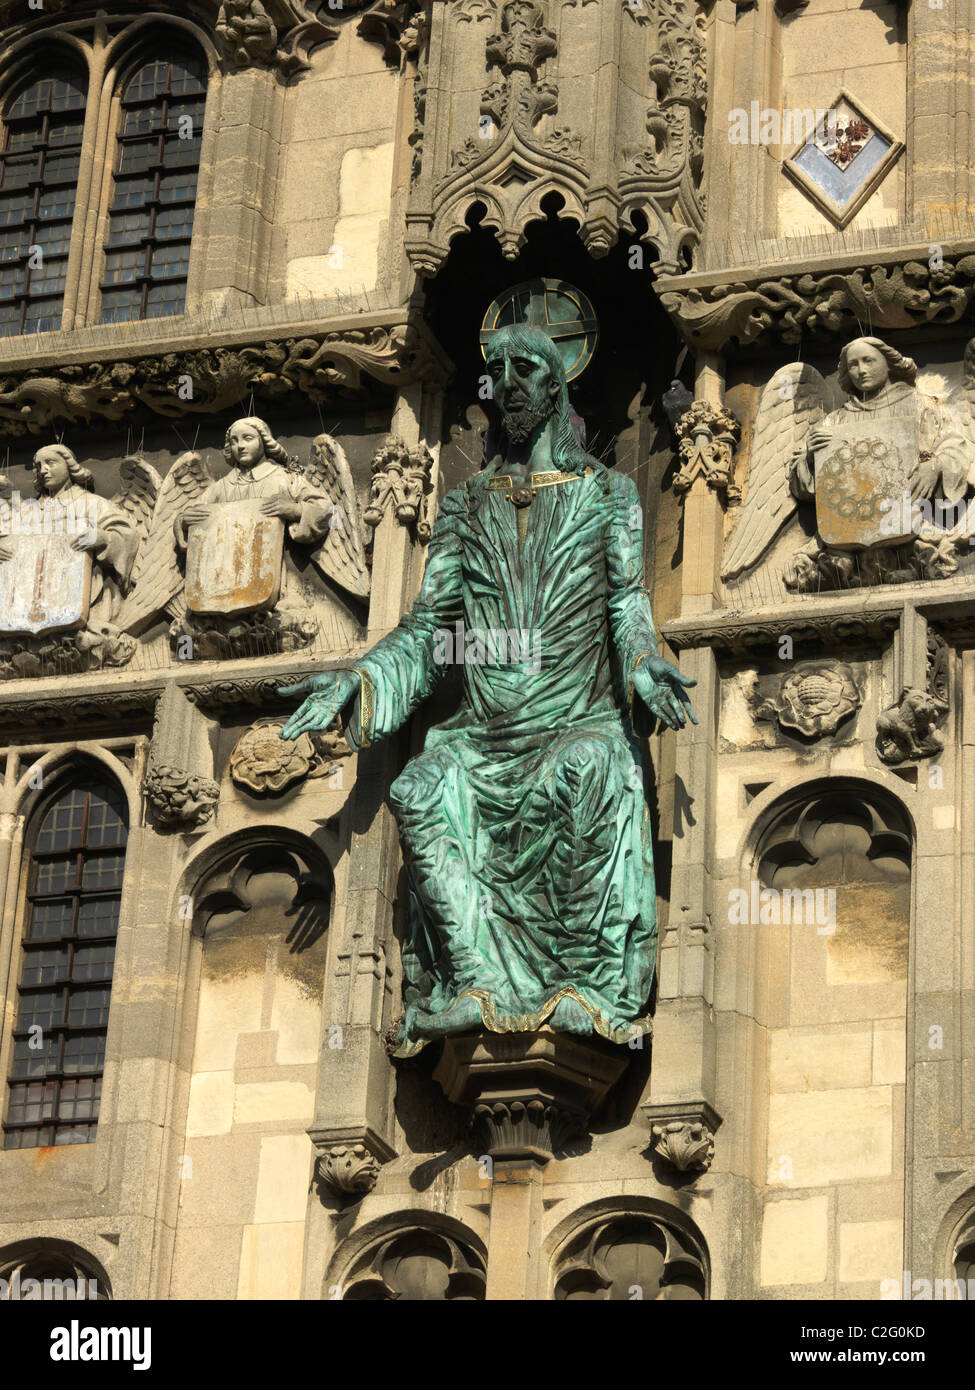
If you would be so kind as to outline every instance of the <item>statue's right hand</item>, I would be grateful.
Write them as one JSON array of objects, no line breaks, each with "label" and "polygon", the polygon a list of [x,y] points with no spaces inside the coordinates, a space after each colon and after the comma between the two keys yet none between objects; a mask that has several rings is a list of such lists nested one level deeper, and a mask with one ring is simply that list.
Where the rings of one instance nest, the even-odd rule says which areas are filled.
[{"label": "statue's right hand", "polygon": [[337,714],[359,690],[359,681],[354,672],[346,670],[328,672],[308,678],[292,686],[279,687],[278,694],[283,697],[305,694],[308,696],[281,729],[280,737],[291,740],[297,739],[302,733],[320,731],[328,728]]},{"label": "statue's right hand", "polygon": [[180,514],[184,524],[189,525],[197,525],[205,523],[209,518],[211,514],[211,509],[201,505],[191,505]]},{"label": "statue's right hand", "polygon": [[828,445],[832,438],[831,432],[821,427],[817,427],[808,435],[806,447],[809,451],[815,452]]}]

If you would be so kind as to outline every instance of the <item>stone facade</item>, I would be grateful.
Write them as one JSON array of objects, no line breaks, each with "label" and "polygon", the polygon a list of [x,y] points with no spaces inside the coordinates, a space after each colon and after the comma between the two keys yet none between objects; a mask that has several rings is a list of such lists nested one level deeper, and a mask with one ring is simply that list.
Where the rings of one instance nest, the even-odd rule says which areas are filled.
[{"label": "stone facade", "polygon": [[[933,437],[878,432],[930,485],[921,496],[965,502],[975,494],[975,243],[968,188],[973,0],[955,6],[671,0],[303,0],[34,6],[3,0],[2,111],[30,79],[40,43],[86,74],[87,101],[59,327],[0,338],[4,506],[33,493],[32,456],[59,441],[133,533],[124,568],[93,551],[89,617],[28,632],[0,612],[0,1070],[14,1076],[26,926],[34,909],[39,829],[53,800],[75,785],[113,787],[127,831],[98,1123],[87,1139],[0,1148],[0,1279],[72,1270],[115,1299],[875,1298],[905,1280],[967,1278],[975,1240],[975,579],[968,522],[907,524],[907,560],[819,559],[820,498],[788,487],[811,430],[849,398],[839,353],[864,332],[915,364],[899,416]],[[405,884],[388,786],[456,696],[449,686],[401,735],[355,754],[336,731],[284,745],[275,734],[294,705],[278,688],[325,667],[343,667],[394,626],[417,594],[438,499],[479,465],[490,420],[477,334],[492,298],[542,275],[577,284],[596,309],[600,347],[571,390],[592,450],[635,479],[647,521],[646,580],[663,643],[696,685],[697,727],[642,740],[656,850],[661,931],[652,1040],[583,1049],[567,1034],[462,1039],[394,1063],[387,1036],[400,1009]],[[102,323],[113,238],[110,203],[122,85],[147,54],[192,53],[207,79],[183,313]],[[345,549],[324,529],[310,542],[285,520],[273,605],[188,613],[188,558],[171,550],[174,513],[226,475],[225,436],[238,417],[263,419],[288,468],[340,509]],[[36,592],[52,614],[75,553],[65,549]],[[792,583],[796,553],[812,546],[816,582]]]}]

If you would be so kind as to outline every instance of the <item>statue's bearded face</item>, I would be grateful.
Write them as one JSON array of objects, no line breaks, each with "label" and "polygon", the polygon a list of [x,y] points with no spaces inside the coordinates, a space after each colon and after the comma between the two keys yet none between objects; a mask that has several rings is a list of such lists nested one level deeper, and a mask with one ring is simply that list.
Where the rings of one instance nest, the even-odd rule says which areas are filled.
[{"label": "statue's bearded face", "polygon": [[487,366],[492,379],[494,399],[500,410],[505,431],[513,443],[524,443],[553,412],[557,387],[548,364],[541,357],[504,347],[490,357]]},{"label": "statue's bearded face", "polygon": [[889,374],[888,364],[883,354],[863,339],[857,339],[848,346],[846,357],[846,366],[852,384],[861,397],[872,395],[886,384]]}]

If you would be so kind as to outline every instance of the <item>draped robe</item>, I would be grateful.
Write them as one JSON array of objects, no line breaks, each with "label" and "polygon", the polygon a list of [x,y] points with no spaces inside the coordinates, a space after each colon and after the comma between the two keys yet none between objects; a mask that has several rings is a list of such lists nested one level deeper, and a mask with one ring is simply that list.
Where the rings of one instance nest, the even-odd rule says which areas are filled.
[{"label": "draped robe", "polygon": [[[642,511],[633,481],[593,461],[583,474],[539,474],[522,545],[507,477],[492,467],[446,495],[436,520],[420,594],[410,613],[356,664],[361,689],[347,717],[347,737],[359,748],[396,730],[438,683],[451,642],[465,652],[462,703],[454,716],[428,733],[423,752],[411,760],[390,788],[410,884],[410,917],[403,953],[406,1008],[395,1055],[410,1056],[431,1039],[484,1026],[495,1031],[533,1030],[548,1018],[564,996],[576,1003],[571,1029],[621,1041],[650,1030],[644,1013],[655,963],[656,925],[652,844],[639,752],[624,708],[637,662],[657,650],[649,599],[642,582]],[[528,639],[506,652],[495,635],[513,630]]]}]

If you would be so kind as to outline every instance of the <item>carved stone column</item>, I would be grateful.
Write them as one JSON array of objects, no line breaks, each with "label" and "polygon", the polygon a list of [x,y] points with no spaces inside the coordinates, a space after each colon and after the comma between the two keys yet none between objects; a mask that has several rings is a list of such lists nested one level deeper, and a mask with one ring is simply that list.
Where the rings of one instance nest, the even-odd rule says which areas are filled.
[{"label": "carved stone column", "polygon": [[[395,1077],[382,1038],[400,995],[391,927],[401,859],[396,824],[386,802],[387,790],[403,762],[402,738],[391,738],[359,752],[355,787],[345,813],[356,828],[349,836],[349,867],[344,914],[339,919],[330,1014],[325,1023],[342,1028],[342,1046],[323,1046],[314,1121],[308,1131],[319,1152],[319,1177],[332,1191],[363,1193],[375,1181],[379,1165],[395,1156],[391,1100]],[[409,501],[425,500],[426,488],[404,488],[404,474],[427,458],[435,485],[436,450],[428,451],[424,439],[436,436],[440,397],[436,391],[416,385],[401,391],[391,419],[392,444],[387,450],[398,469],[387,490],[384,482],[374,515],[373,569],[367,640],[369,647],[389,632],[412,603],[421,582],[425,547],[418,535],[417,507]]]}]

